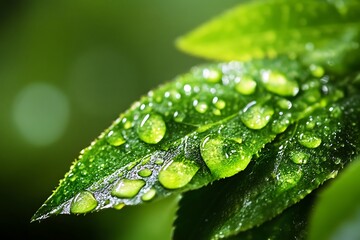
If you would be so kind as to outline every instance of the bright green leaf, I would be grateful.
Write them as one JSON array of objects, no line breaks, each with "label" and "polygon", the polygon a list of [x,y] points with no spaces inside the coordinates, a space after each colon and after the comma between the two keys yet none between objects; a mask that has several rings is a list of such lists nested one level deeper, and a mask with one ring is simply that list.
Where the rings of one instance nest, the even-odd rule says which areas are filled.
[{"label": "bright green leaf", "polygon": [[[284,132],[289,126],[319,110],[329,106],[344,96],[342,91],[334,91],[332,85],[320,80],[310,69],[302,66],[297,62],[284,58],[276,60],[267,60],[244,63],[236,62],[213,64],[195,68],[190,72],[179,77],[174,81],[164,85],[150,92],[123,114],[88,147],[82,152],[56,190],[34,216],[32,220],[40,220],[55,214],[67,214],[73,212],[98,211],[105,208],[119,208],[125,205],[135,205],[154,199],[158,199],[174,193],[199,188],[215,180],[231,176],[247,168],[253,156],[280,133]],[[252,88],[251,93],[242,90],[250,84]],[[84,206],[79,210],[71,211],[75,206]],[[87,197],[79,197],[84,191]],[[280,86],[275,91],[273,85]],[[242,84],[244,78],[246,83]]]},{"label": "bright green leaf", "polygon": [[343,58],[354,58],[360,55],[353,52],[359,48],[360,12],[360,2],[356,0],[335,0],[331,1],[321,0],[306,0],[302,1],[292,0],[268,0],[266,1],[248,1],[243,3],[211,21],[206,23],[178,40],[177,45],[182,51],[198,56],[222,61],[258,59],[266,57],[272,58],[284,54],[291,57],[300,56],[310,63],[328,63],[332,65],[336,63],[346,64]]},{"label": "bright green leaf", "polygon": [[318,239],[331,239],[338,240],[342,239],[353,240],[360,239],[360,232],[359,228],[360,224],[360,190],[359,186],[360,180],[360,159],[358,159],[348,166],[330,186],[326,189],[320,195],[312,216],[309,235],[309,239],[313,240]]},{"label": "bright green leaf", "polygon": [[[358,94],[353,94],[340,101],[316,110],[287,129],[284,133],[279,135],[274,141],[268,144],[244,171],[232,177],[217,182],[212,185],[197,191],[186,193],[180,203],[180,208],[176,222],[175,239],[217,239],[233,235],[260,225],[276,216],[290,206],[299,201],[325,181],[335,177],[340,170],[360,152],[360,127],[358,119],[360,112],[360,98]],[[337,89],[327,89],[330,91],[340,91]]]}]

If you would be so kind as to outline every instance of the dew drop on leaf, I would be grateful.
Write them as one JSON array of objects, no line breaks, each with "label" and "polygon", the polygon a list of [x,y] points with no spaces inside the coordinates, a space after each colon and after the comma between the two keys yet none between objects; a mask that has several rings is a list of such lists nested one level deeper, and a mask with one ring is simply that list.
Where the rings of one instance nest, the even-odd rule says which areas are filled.
[{"label": "dew drop on leaf", "polygon": [[321,145],[322,140],[313,134],[309,133],[303,133],[299,136],[298,140],[300,144],[308,148],[316,148]]},{"label": "dew drop on leaf", "polygon": [[131,198],[135,196],[141,189],[145,184],[145,181],[141,180],[142,179],[132,180],[127,179],[123,179],[119,181],[118,181],[113,188],[111,194],[114,196],[121,198]]},{"label": "dew drop on leaf", "polygon": [[231,176],[235,174],[240,171],[244,170],[247,166],[250,160],[250,158],[246,155],[242,149],[241,144],[233,140],[225,139],[211,134],[205,137],[202,141],[200,148],[200,152],[203,159],[206,164],[210,170],[213,176],[220,178]]},{"label": "dew drop on leaf", "polygon": [[204,102],[200,102],[194,101],[194,105],[197,112],[201,113],[205,113],[207,111],[208,107],[208,105]]},{"label": "dew drop on leaf", "polygon": [[93,194],[88,191],[84,191],[79,193],[74,197],[74,198],[71,204],[71,205],[70,209],[71,213],[76,214],[86,213],[91,211],[96,208],[96,207],[98,203]]},{"label": "dew drop on leaf", "polygon": [[125,140],[119,131],[116,131],[112,130],[107,134],[106,139],[109,144],[113,146],[119,146],[125,143],[126,142]]},{"label": "dew drop on leaf", "polygon": [[148,201],[152,200],[155,196],[156,194],[156,190],[153,188],[152,188],[149,190],[141,197],[142,201]]},{"label": "dew drop on leaf", "polygon": [[199,167],[196,163],[188,161],[184,161],[186,162],[172,162],[164,167],[160,172],[159,175],[159,182],[166,188],[171,189],[175,189],[183,187],[190,182],[193,177],[199,169]]},{"label": "dew drop on leaf", "polygon": [[162,140],[165,135],[166,131],[166,125],[163,119],[160,115],[156,114],[146,114],[141,121],[140,125],[138,127],[137,132],[140,139],[145,142],[150,144],[154,144],[158,143]]},{"label": "dew drop on leaf", "polygon": [[310,64],[310,69],[311,73],[314,77],[318,77],[319,78],[323,76],[325,72],[325,70],[320,66],[313,64],[311,66]]},{"label": "dew drop on leaf", "polygon": [[117,210],[120,210],[125,207],[125,204],[124,203],[120,203],[113,206],[113,208]]},{"label": "dew drop on leaf", "polygon": [[179,111],[175,111],[173,115],[175,123],[176,122],[183,122],[184,118],[185,120],[186,114],[184,113]]},{"label": "dew drop on leaf", "polygon": [[292,105],[291,101],[288,100],[284,98],[281,98],[283,99],[279,99],[277,102],[277,105],[282,109],[286,110],[291,109]]},{"label": "dew drop on leaf", "polygon": [[254,93],[256,89],[257,84],[255,80],[248,76],[243,76],[240,80],[235,86],[235,90],[241,94],[245,95],[249,95]]},{"label": "dew drop on leaf", "polygon": [[293,162],[297,164],[306,164],[308,160],[308,155],[305,153],[299,151],[295,151],[291,153],[290,157]]},{"label": "dew drop on leaf", "polygon": [[147,177],[151,176],[152,172],[150,169],[143,169],[139,171],[138,174],[139,176],[143,177]]},{"label": "dew drop on leaf", "polygon": [[211,69],[207,68],[205,69],[204,69],[202,73],[203,73],[203,76],[205,80],[212,83],[216,83],[220,81],[222,76],[221,72],[215,69]]},{"label": "dew drop on leaf", "polygon": [[274,109],[272,107],[266,106],[262,106],[254,101],[250,103],[244,108],[244,109],[241,116],[241,120],[248,128],[253,129],[261,129],[267,125],[271,118],[274,113]]},{"label": "dew drop on leaf", "polygon": [[299,86],[297,82],[293,80],[288,79],[286,76],[281,73],[274,71],[267,70],[262,72],[262,81],[265,87],[268,91],[276,94],[282,96],[296,96],[299,91]]},{"label": "dew drop on leaf", "polygon": [[226,103],[225,101],[218,98],[219,97],[214,97],[212,101],[215,106],[218,110],[221,110],[225,108],[226,107]]},{"label": "dew drop on leaf", "polygon": [[274,120],[271,126],[271,128],[274,133],[281,133],[285,131],[290,124],[289,116],[289,118],[285,116],[286,117],[279,118],[281,119]]}]

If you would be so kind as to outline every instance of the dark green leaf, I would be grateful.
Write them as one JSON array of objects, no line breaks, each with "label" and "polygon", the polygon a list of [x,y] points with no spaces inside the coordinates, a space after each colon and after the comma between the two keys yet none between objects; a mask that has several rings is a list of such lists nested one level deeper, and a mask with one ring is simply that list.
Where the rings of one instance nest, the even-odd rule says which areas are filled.
[{"label": "dark green leaf", "polygon": [[356,0],[335,0],[331,1],[321,0],[306,0],[302,1],[292,0],[268,0],[266,1],[249,1],[244,3],[196,29],[178,40],[177,45],[181,50],[194,55],[222,61],[239,60],[247,60],[256,58],[273,57],[284,54],[291,56],[299,55],[310,63],[319,62],[328,63],[332,66],[336,63],[346,64],[343,58],[353,58],[359,55],[353,52],[358,51],[359,43],[360,18],[358,13],[360,12],[360,2]]},{"label": "dark green leaf", "polygon": [[339,240],[343,239],[352,240],[360,239],[360,232],[359,228],[360,224],[360,190],[359,186],[360,180],[360,159],[358,158],[342,172],[339,176],[328,188],[323,191],[315,208],[312,216],[309,235],[309,239],[313,240],[318,239],[330,239]]},{"label": "dark green leaf", "polygon": [[259,226],[244,232],[242,232],[235,236],[226,239],[233,240],[260,240],[258,239],[277,240],[283,239],[290,240],[297,240],[306,239],[307,233],[307,228],[308,218],[312,209],[314,194],[312,193],[304,199],[298,203],[293,206],[288,208],[282,213],[273,219]]},{"label": "dark green leaf", "polygon": [[[358,119],[360,112],[360,95],[346,92],[347,98],[341,101],[316,110],[307,117],[297,122],[261,151],[258,158],[253,160],[246,170],[233,177],[219,181],[208,187],[192,192],[186,193],[180,203],[179,217],[176,222],[177,227],[175,233],[176,239],[216,239],[236,234],[262,224],[280,213],[293,204],[299,201],[325,181],[336,176],[339,170],[355,156],[360,152],[360,127]],[[328,88],[328,93],[340,90]]]},{"label": "dark green leaf", "polygon": [[245,63],[235,62],[216,64],[195,68],[191,72],[178,77],[175,81],[162,86],[144,97],[116,120],[104,133],[82,152],[56,190],[34,216],[32,220],[40,220],[55,214],[84,213],[112,207],[118,209],[126,205],[135,205],[172,194],[202,187],[212,181],[231,176],[246,168],[253,156],[290,125],[335,101],[342,97],[342,91],[333,91],[331,85],[321,81],[318,72],[300,65],[294,61],[285,58],[271,61],[265,60]]}]

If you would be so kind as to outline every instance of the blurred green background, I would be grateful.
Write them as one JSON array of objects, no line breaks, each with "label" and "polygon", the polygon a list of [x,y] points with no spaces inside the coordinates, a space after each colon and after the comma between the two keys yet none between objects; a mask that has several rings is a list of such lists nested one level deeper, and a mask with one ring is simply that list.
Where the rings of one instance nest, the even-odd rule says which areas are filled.
[{"label": "blurred green background", "polygon": [[171,79],[178,74],[187,71],[190,67],[203,61],[183,54],[175,49],[174,40],[203,22],[237,4],[240,0],[184,0],[180,1],[158,0],[90,0],[63,0],[59,1],[39,0],[1,0],[0,5],[0,108],[1,209],[1,235],[9,239],[169,239],[172,221],[176,210],[176,198],[121,210],[109,210],[85,216],[60,216],[38,223],[29,223],[30,218],[51,193],[79,153],[81,149],[85,147],[122,112],[147,91]]}]

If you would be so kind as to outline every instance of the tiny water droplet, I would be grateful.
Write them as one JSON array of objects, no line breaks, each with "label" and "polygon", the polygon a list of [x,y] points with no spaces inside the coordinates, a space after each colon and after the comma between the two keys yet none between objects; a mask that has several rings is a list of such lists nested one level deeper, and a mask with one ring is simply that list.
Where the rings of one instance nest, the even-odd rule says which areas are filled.
[{"label": "tiny water droplet", "polygon": [[246,168],[251,159],[243,150],[241,144],[233,140],[228,139],[224,139],[220,137],[211,134],[205,137],[202,141],[200,147],[200,152],[203,159],[206,164],[210,170],[213,176],[220,178],[227,177],[231,176]]},{"label": "tiny water droplet", "polygon": [[308,148],[316,148],[321,145],[322,140],[313,134],[307,133],[303,133],[299,136],[298,140],[300,144]]},{"label": "tiny water droplet", "polygon": [[145,184],[145,181],[140,179],[135,180],[123,179],[119,181],[114,185],[114,186],[111,193],[114,196],[121,198],[131,198],[135,196],[141,189]]},{"label": "tiny water droplet", "polygon": [[205,113],[207,111],[208,107],[208,105],[204,102],[195,102],[194,100],[194,105],[197,112],[201,113]]},{"label": "tiny water droplet", "polygon": [[119,146],[125,143],[126,142],[121,133],[118,131],[111,130],[108,134],[107,133],[106,139],[109,144],[113,146]]},{"label": "tiny water droplet", "polygon": [[185,120],[186,115],[185,113],[177,111],[175,111],[173,117],[174,117],[174,121],[179,123],[182,122],[183,122],[184,118]]},{"label": "tiny water droplet", "polygon": [[320,66],[313,64],[311,65],[310,66],[310,70],[313,76],[316,77],[320,78],[321,77],[325,74],[325,70]]},{"label": "tiny water droplet", "polygon": [[145,142],[150,144],[154,144],[158,143],[162,140],[165,135],[166,131],[166,125],[163,119],[160,115],[156,114],[148,114],[143,117],[143,118],[137,130],[137,131],[139,138]]},{"label": "tiny water droplet", "polygon": [[160,165],[162,165],[164,162],[164,160],[160,158],[159,158],[155,160],[155,164]]},{"label": "tiny water droplet", "polygon": [[196,163],[189,161],[186,161],[182,162],[172,162],[164,167],[160,172],[159,175],[159,182],[166,188],[171,189],[175,189],[183,187],[190,182],[193,177],[199,169],[199,167]]},{"label": "tiny water droplet", "polygon": [[306,164],[308,160],[308,155],[305,153],[297,151],[293,152],[292,152],[290,157],[293,162],[297,164]]},{"label": "tiny water droplet", "polygon": [[141,197],[142,201],[148,201],[152,200],[155,196],[156,194],[156,190],[153,188],[152,188],[149,190]]},{"label": "tiny water droplet", "polygon": [[287,129],[290,124],[289,116],[285,116],[273,121],[271,128],[273,132],[278,134],[283,132]]},{"label": "tiny water droplet", "polygon": [[274,109],[272,107],[266,106],[262,106],[253,101],[246,106],[242,112],[241,119],[241,120],[248,128],[253,129],[261,129],[267,125],[271,118],[274,113]]},{"label": "tiny water droplet", "polygon": [[206,81],[213,83],[216,83],[220,81],[222,76],[221,72],[215,69],[211,69],[207,68],[205,69],[204,69],[202,74]]},{"label": "tiny water droplet", "polygon": [[71,204],[71,205],[70,209],[71,213],[76,214],[86,213],[91,211],[97,207],[98,203],[93,194],[88,191],[84,191],[79,193],[74,197],[74,198]]},{"label": "tiny water droplet", "polygon": [[299,86],[297,82],[293,80],[288,79],[286,76],[281,73],[275,71],[271,71],[267,70],[269,71],[263,71],[262,74],[262,81],[266,89],[271,92],[277,94],[281,96],[296,96],[299,91]]},{"label": "tiny water droplet", "polygon": [[124,203],[120,203],[113,206],[113,208],[117,210],[120,210],[125,207],[125,204]]},{"label": "tiny water droplet", "polygon": [[255,80],[248,76],[243,76],[235,86],[235,90],[241,94],[245,95],[249,95],[254,93],[256,89],[257,84]]},{"label": "tiny water droplet", "polygon": [[143,177],[147,177],[151,176],[152,172],[150,169],[143,169],[139,171],[138,174],[139,176]]},{"label": "tiny water droplet", "polygon": [[212,102],[215,106],[217,109],[221,110],[225,108],[226,104],[226,103],[225,101],[218,98],[219,97],[214,97],[212,101]]}]

